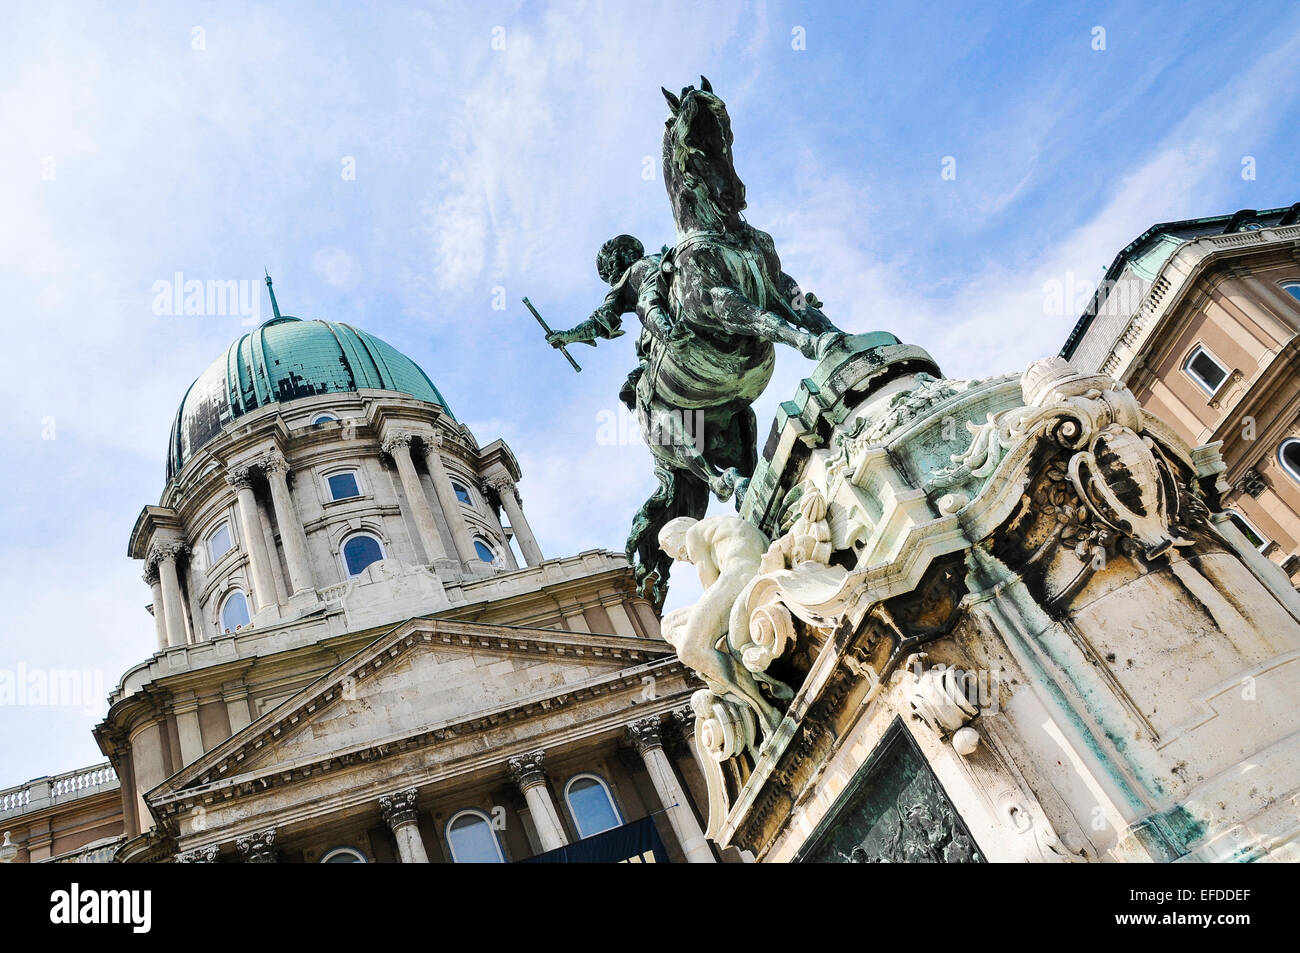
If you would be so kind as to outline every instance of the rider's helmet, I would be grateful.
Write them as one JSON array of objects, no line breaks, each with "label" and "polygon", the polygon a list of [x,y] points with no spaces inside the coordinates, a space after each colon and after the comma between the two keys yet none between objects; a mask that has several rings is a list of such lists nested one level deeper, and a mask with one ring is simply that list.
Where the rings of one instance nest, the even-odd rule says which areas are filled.
[{"label": "rider's helmet", "polygon": [[609,240],[602,245],[597,256],[596,265],[599,276],[606,284],[612,284],[620,278],[631,265],[643,257],[644,248],[641,242],[631,235],[621,234]]}]

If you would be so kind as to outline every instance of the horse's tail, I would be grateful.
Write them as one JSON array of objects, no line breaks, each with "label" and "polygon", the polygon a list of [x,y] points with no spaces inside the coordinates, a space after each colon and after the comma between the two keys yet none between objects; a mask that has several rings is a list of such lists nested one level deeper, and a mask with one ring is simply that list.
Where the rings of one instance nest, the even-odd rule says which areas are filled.
[{"label": "horse's tail", "polygon": [[704,518],[711,493],[706,482],[688,472],[656,466],[655,473],[660,485],[636,514],[626,546],[626,556],[633,565],[637,593],[651,601],[657,610],[661,610],[667,592],[669,575],[673,559],[659,548],[659,531],[674,518],[688,516],[697,519]]}]

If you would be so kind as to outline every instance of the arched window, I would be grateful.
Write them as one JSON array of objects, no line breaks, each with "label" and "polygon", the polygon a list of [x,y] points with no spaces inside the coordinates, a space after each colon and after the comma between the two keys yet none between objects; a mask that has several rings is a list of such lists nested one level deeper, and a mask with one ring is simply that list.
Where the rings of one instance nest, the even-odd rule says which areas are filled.
[{"label": "arched window", "polygon": [[356,471],[349,470],[333,474],[327,477],[331,500],[339,500],[361,496]]},{"label": "arched window", "polygon": [[1234,510],[1227,511],[1230,520],[1238,528],[1249,543],[1258,550],[1262,551],[1268,547],[1270,541],[1251,524],[1239,513]]},{"label": "arched window", "polygon": [[370,565],[385,558],[382,545],[378,539],[368,534],[360,534],[351,537],[343,544],[342,551],[347,570],[349,576],[355,576],[361,573]]},{"label": "arched window", "polygon": [[1290,280],[1282,283],[1281,288],[1300,302],[1300,280]]},{"label": "arched window", "polygon": [[339,847],[327,851],[320,859],[319,863],[367,863],[367,859],[361,852],[349,847]]},{"label": "arched window", "polygon": [[339,420],[339,418],[331,413],[327,412],[323,412],[314,417],[312,421],[312,425],[319,425]]},{"label": "arched window", "polygon": [[229,522],[223,522],[208,536],[208,548],[211,561],[214,565],[220,558],[232,548],[233,544]]},{"label": "arched window", "polygon": [[222,629],[227,633],[233,632],[249,625],[251,620],[247,600],[243,592],[239,590],[235,590],[228,595],[223,604],[220,612]]},{"label": "arched window", "polygon": [[1184,371],[1208,394],[1212,396],[1216,393],[1229,375],[1229,370],[1203,346],[1197,345],[1184,363]]},{"label": "arched window", "polygon": [[446,837],[451,850],[453,861],[457,863],[504,863],[505,859],[490,820],[485,814],[474,810],[464,810],[453,816],[446,826]]},{"label": "arched window", "polygon": [[580,837],[585,838],[620,826],[623,822],[607,786],[603,780],[592,774],[580,774],[569,780],[565,789],[565,797]]},{"label": "arched window", "polygon": [[481,560],[486,563],[493,564],[496,560],[496,556],[492,549],[481,539],[474,539],[474,545],[476,552]]},{"label": "arched window", "polygon": [[458,482],[452,481],[452,487],[457,498],[462,504],[473,505],[473,500],[468,489]]},{"label": "arched window", "polygon": [[1300,481],[1300,439],[1290,438],[1283,442],[1279,448],[1278,455],[1279,461],[1283,467],[1293,479]]}]

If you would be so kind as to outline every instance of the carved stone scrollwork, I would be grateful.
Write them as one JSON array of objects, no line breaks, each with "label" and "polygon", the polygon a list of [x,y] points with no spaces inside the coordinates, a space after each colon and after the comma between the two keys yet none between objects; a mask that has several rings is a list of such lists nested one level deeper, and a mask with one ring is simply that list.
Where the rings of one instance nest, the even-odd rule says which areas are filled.
[{"label": "carved stone scrollwork", "polygon": [[277,863],[277,857],[275,845],[277,829],[271,828],[263,831],[256,832],[237,838],[236,847],[243,861],[247,863]]},{"label": "carved stone scrollwork", "polygon": [[382,452],[394,458],[397,454],[405,452],[409,453],[410,446],[414,438],[414,434],[407,432],[397,432],[386,437],[382,445]]},{"label": "carved stone scrollwork", "polygon": [[1267,488],[1266,482],[1256,467],[1250,467],[1233,485],[1233,489],[1254,498],[1260,497]]},{"label": "carved stone scrollwork", "polygon": [[963,756],[973,753],[980,740],[978,732],[967,726],[981,712],[977,701],[979,692],[975,673],[951,667],[936,666],[921,673],[907,696],[914,711],[928,727],[941,737],[950,736],[955,749]]},{"label": "carved stone scrollwork", "polygon": [[649,716],[633,722],[627,726],[626,731],[628,742],[636,749],[637,753],[643,755],[648,750],[655,747],[662,747],[664,739],[660,720],[658,716]]},{"label": "carved stone scrollwork", "polygon": [[215,863],[220,851],[218,845],[208,845],[175,854],[175,863]]},{"label": "carved stone scrollwork", "polygon": [[510,757],[507,762],[507,770],[511,779],[522,789],[545,783],[546,777],[544,767],[544,751],[536,750],[523,754]]},{"label": "carved stone scrollwork", "polygon": [[418,822],[417,793],[417,788],[410,788],[406,790],[383,796],[378,800],[384,821],[390,828],[395,830],[400,825]]},{"label": "carved stone scrollwork", "polygon": [[227,472],[226,477],[227,483],[237,490],[251,488],[255,477],[255,467],[246,464],[230,468]]},{"label": "carved stone scrollwork", "polygon": [[284,456],[277,451],[268,454],[259,459],[258,463],[265,474],[279,473],[283,473],[287,475],[290,470],[290,465]]},{"label": "carved stone scrollwork", "polygon": [[156,561],[152,562],[146,560],[146,565],[142,577],[144,582],[151,587],[159,582],[159,575]]}]

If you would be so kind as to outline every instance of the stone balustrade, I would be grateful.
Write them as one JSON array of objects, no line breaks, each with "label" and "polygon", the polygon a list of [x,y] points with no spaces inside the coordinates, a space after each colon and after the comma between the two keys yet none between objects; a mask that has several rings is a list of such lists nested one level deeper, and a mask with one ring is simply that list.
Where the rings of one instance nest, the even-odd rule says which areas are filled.
[{"label": "stone balustrade", "polygon": [[0,791],[0,815],[14,815],[33,812],[56,802],[64,802],[118,788],[119,781],[115,771],[110,763],[106,762],[53,776],[38,778],[17,786]]}]

